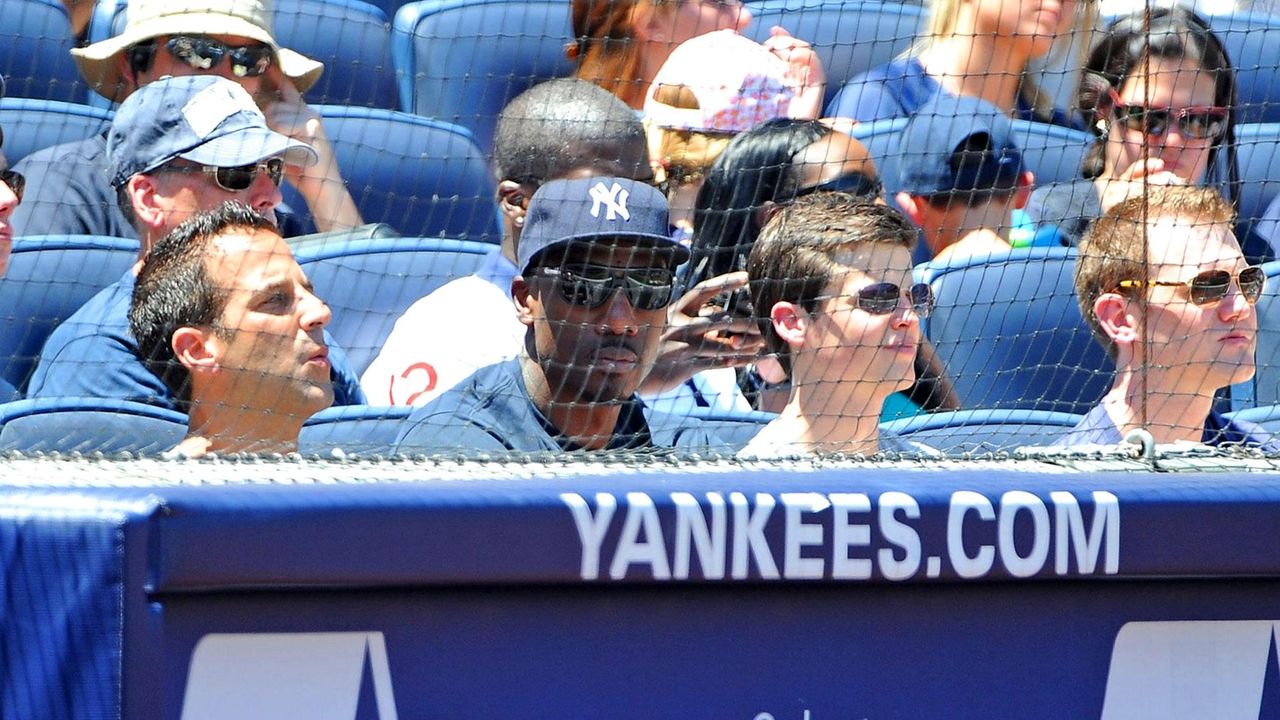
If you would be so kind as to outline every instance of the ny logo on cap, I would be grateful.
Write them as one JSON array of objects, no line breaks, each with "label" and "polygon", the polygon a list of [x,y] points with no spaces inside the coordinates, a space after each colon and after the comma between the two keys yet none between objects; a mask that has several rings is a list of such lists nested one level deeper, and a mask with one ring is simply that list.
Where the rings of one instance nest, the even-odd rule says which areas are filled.
[{"label": "ny logo on cap", "polygon": [[593,201],[591,212],[592,217],[599,218],[602,204],[606,211],[606,220],[611,221],[616,220],[619,216],[625,221],[629,221],[630,217],[626,204],[630,192],[614,181],[611,188],[607,188],[602,180],[593,186],[589,192]]}]

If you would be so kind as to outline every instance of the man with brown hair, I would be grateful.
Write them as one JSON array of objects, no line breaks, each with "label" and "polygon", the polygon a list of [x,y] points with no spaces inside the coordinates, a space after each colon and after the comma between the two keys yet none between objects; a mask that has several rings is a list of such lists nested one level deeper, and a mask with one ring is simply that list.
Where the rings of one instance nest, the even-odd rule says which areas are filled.
[{"label": "man with brown hair", "polygon": [[1259,266],[1247,266],[1234,233],[1234,211],[1214,189],[1188,186],[1150,186],[1143,197],[1133,197],[1115,206],[1091,226],[1081,242],[1075,280],[1080,311],[1117,364],[1112,390],[1057,445],[1118,444],[1132,430],[1145,429],[1160,443],[1187,442],[1260,446],[1270,452],[1280,448],[1261,427],[1227,419],[1212,409],[1215,392],[1253,377],[1257,322],[1254,306],[1264,289],[1265,275]]},{"label": "man with brown hair", "polygon": [[822,192],[798,198],[769,220],[753,247],[747,263],[753,304],[761,315],[766,342],[792,377],[791,397],[777,418],[764,428],[739,454],[751,457],[777,457],[822,453],[933,452],[928,448],[880,432],[879,422],[884,399],[914,381],[914,361],[921,338],[920,319],[933,307],[929,286],[912,282],[911,250],[918,234],[905,217],[893,209],[845,193]]}]

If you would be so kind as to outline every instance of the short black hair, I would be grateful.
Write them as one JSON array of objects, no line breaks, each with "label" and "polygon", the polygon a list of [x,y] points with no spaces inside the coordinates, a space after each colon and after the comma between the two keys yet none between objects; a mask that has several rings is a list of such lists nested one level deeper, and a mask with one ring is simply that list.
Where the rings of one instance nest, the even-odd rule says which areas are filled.
[{"label": "short black hair", "polygon": [[171,344],[174,332],[183,327],[215,326],[223,311],[228,294],[227,288],[215,285],[209,278],[205,258],[211,241],[232,228],[279,233],[275,225],[267,218],[242,203],[229,201],[209,211],[194,215],[160,240],[147,257],[135,284],[129,312],[130,331],[138,342],[139,354],[145,365],[164,382],[179,407],[185,409],[190,405],[190,373],[176,358]]}]

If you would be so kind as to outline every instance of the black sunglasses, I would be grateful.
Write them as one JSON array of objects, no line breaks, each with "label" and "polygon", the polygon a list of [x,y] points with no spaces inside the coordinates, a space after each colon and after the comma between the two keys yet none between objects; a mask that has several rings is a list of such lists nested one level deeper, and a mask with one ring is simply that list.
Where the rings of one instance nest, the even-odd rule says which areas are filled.
[{"label": "black sunglasses", "polygon": [[872,199],[881,195],[883,191],[882,181],[878,178],[873,178],[859,172],[849,172],[815,185],[801,188],[795,192],[795,197],[800,197],[817,192],[842,192],[865,198]]},{"label": "black sunglasses", "polygon": [[1149,136],[1158,137],[1168,132],[1172,122],[1176,121],[1180,133],[1185,137],[1197,139],[1216,139],[1224,133],[1228,117],[1228,109],[1224,107],[1192,107],[1175,110],[1168,108],[1150,108],[1138,105],[1127,105],[1122,103],[1117,93],[1112,91],[1111,96],[1114,107],[1114,114],[1119,124],[1127,129],[1139,131]]},{"label": "black sunglasses", "polygon": [[278,187],[282,183],[284,164],[283,158],[274,157],[256,163],[233,167],[214,167],[199,165],[177,165],[171,164],[164,167],[165,170],[179,172],[197,172],[212,176],[216,185],[227,192],[240,192],[250,188],[259,172],[265,172],[272,184]]},{"label": "black sunglasses", "polygon": [[274,51],[269,45],[258,43],[250,45],[233,46],[209,37],[184,35],[171,37],[164,45],[167,52],[176,59],[186,63],[194,69],[208,71],[217,67],[224,57],[229,57],[232,65],[232,73],[237,77],[253,77],[262,75],[269,69],[274,57]]},{"label": "black sunglasses", "polygon": [[[896,311],[904,294],[900,286],[893,283],[882,282],[870,284],[857,290],[857,308],[873,315],[887,315]],[[929,317],[935,304],[931,286],[924,283],[918,283],[911,286],[905,293],[909,298],[912,310],[920,317]]]},{"label": "black sunglasses", "polygon": [[670,304],[674,291],[675,272],[668,268],[656,267],[619,269],[600,265],[580,264],[560,267],[542,267],[537,269],[538,274],[557,277],[556,285],[563,299],[570,304],[590,309],[600,307],[608,301],[616,289],[621,288],[634,308],[638,310],[655,310],[663,308]]},{"label": "black sunglasses", "polygon": [[1191,303],[1202,306],[1217,303],[1225,298],[1233,281],[1237,282],[1242,296],[1251,306],[1259,300],[1266,284],[1266,276],[1262,266],[1249,266],[1235,275],[1223,270],[1211,270],[1200,273],[1190,280],[1178,282],[1161,281],[1125,280],[1120,282],[1119,287],[1126,289],[1145,286],[1187,287]]},{"label": "black sunglasses", "polygon": [[20,173],[9,169],[0,172],[0,180],[9,187],[16,197],[19,203],[22,201],[25,189],[25,176]]}]

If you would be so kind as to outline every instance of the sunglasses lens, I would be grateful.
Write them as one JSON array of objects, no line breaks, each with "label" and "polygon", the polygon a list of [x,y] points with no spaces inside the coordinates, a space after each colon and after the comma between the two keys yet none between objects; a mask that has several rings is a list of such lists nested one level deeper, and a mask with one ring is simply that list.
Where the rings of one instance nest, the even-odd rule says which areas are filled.
[{"label": "sunglasses lens", "polygon": [[1179,128],[1186,136],[1198,139],[1214,138],[1221,134],[1226,119],[1218,111],[1187,111],[1180,117]]},{"label": "sunglasses lens", "polygon": [[1266,283],[1266,275],[1261,267],[1254,266],[1242,270],[1239,276],[1239,281],[1241,293],[1250,304],[1256,303],[1260,298]]},{"label": "sunglasses lens", "polygon": [[233,192],[238,192],[248,189],[252,184],[261,166],[265,164],[265,171],[273,184],[279,187],[283,176],[283,160],[279,158],[272,158],[261,164],[256,164],[225,168],[217,168],[216,179],[219,186],[226,190]]},{"label": "sunglasses lens", "polygon": [[1192,302],[1198,305],[1204,305],[1218,302],[1226,295],[1231,283],[1231,274],[1222,270],[1216,270],[1203,273],[1195,277],[1190,283],[1190,295]]},{"label": "sunglasses lens", "polygon": [[10,170],[5,170],[0,175],[0,180],[6,184],[14,194],[19,202],[22,200],[25,188],[25,177],[20,173]]},{"label": "sunglasses lens", "polygon": [[175,58],[184,62],[198,70],[209,70],[218,65],[226,51],[226,46],[205,38],[185,36],[179,36],[170,39],[165,45],[166,50]]},{"label": "sunglasses lens", "polygon": [[596,308],[606,303],[619,283],[624,287],[629,301],[636,310],[656,310],[667,306],[671,300],[674,288],[674,274],[667,268],[646,268],[627,270],[620,279],[612,269],[599,266],[584,265],[557,270],[559,291],[566,302],[590,309]]},{"label": "sunglasses lens", "polygon": [[890,283],[874,283],[858,290],[858,307],[872,315],[884,315],[892,313],[899,305],[901,291],[898,285]]},{"label": "sunglasses lens", "polygon": [[629,299],[636,310],[655,310],[665,307],[671,302],[674,286],[674,275],[670,270],[663,268],[644,268],[627,271],[626,277]]},{"label": "sunglasses lens", "polygon": [[912,306],[917,315],[921,317],[927,317],[931,314],[934,304],[934,299],[931,286],[923,283],[919,283],[912,286],[910,291]]},{"label": "sunglasses lens", "polygon": [[231,48],[231,56],[233,73],[238,77],[252,77],[259,76],[266,72],[270,65],[272,57],[272,51],[270,47],[263,45],[261,46],[246,46]]}]

